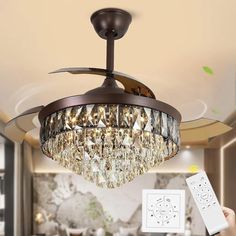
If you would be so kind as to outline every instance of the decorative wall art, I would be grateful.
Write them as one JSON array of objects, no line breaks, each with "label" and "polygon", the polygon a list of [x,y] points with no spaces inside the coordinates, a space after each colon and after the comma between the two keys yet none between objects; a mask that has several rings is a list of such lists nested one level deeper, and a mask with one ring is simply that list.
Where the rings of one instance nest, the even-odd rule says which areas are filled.
[{"label": "decorative wall art", "polygon": [[185,179],[191,175],[187,174],[173,174],[165,173],[163,174],[149,173],[139,177],[130,183],[115,189],[106,189],[97,187],[93,184],[84,180],[81,176],[68,173],[60,173],[56,174],[34,174],[34,233],[46,233],[49,235],[53,235],[57,234],[61,235],[71,229],[76,229],[84,235],[114,235],[118,236],[123,235],[149,235],[151,234],[141,232],[142,210],[142,189],[182,189],[186,191],[186,222],[188,222],[188,230],[191,230],[192,235],[205,235],[205,228],[194,202],[186,185]]}]

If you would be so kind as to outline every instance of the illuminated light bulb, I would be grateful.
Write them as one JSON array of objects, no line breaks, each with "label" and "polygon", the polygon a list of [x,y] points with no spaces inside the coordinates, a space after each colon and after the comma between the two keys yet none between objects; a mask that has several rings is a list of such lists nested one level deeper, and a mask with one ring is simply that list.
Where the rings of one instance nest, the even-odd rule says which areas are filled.
[{"label": "illuminated light bulb", "polygon": [[188,167],[188,171],[191,173],[195,173],[199,172],[199,168],[198,165],[191,165]]}]

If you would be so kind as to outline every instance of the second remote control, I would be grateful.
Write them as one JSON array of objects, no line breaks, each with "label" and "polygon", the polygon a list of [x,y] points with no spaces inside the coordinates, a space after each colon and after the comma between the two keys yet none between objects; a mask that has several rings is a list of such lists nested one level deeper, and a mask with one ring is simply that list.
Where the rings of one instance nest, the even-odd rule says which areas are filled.
[{"label": "second remote control", "polygon": [[211,235],[215,234],[228,227],[228,224],[225,218],[220,205],[213,190],[213,189],[205,172],[201,171],[203,172],[201,172],[186,179],[187,184],[190,190],[198,208],[202,217],[209,234]]}]

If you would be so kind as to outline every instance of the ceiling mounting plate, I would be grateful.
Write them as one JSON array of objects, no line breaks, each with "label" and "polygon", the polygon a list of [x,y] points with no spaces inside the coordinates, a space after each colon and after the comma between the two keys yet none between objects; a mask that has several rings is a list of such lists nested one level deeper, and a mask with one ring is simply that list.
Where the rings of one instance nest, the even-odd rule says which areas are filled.
[{"label": "ceiling mounting plate", "polygon": [[113,33],[114,37],[114,39],[119,39],[123,37],[127,31],[130,24],[132,20],[132,16],[127,12],[121,9],[115,8],[107,8],[99,10],[92,14],[91,19],[92,24],[93,24],[95,30],[100,37],[104,39],[108,39],[107,38],[108,33]]}]

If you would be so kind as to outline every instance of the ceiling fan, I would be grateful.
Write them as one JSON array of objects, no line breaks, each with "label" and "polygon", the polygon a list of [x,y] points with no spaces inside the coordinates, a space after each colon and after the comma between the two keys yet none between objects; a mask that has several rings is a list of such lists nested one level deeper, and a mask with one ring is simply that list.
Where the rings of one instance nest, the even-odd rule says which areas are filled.
[{"label": "ceiling fan", "polygon": [[[162,163],[176,155],[180,147],[180,129],[182,140],[190,139],[194,144],[196,137],[201,140],[214,136],[216,127],[223,133],[229,129],[222,123],[203,118],[196,121],[181,123],[181,114],[173,107],[156,99],[154,94],[150,88],[130,76],[114,71],[114,41],[123,37],[127,31],[132,19],[131,15],[122,9],[112,8],[100,9],[91,15],[91,21],[97,34],[107,41],[107,52],[106,69],[96,68],[63,68],[50,73],[60,73],[67,72],[73,74],[91,74],[104,76],[105,80],[102,85],[83,94],[60,99],[45,106],[38,106],[26,111],[10,121],[6,126],[6,134],[15,141],[21,142],[27,132],[35,128],[33,117],[38,116],[41,125],[40,130],[40,139],[42,152],[60,164],[102,187],[114,188],[132,180],[138,175],[145,173],[151,168]],[[120,82],[124,87],[120,88],[116,82]]]}]

